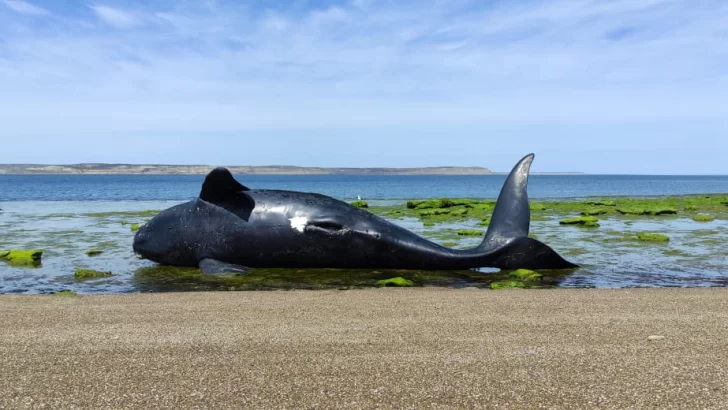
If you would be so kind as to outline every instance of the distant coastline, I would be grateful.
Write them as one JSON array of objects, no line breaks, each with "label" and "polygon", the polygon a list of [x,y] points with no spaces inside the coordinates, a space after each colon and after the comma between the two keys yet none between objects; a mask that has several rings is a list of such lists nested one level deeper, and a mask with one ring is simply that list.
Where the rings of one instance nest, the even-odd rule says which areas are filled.
[{"label": "distant coastline", "polygon": [[[141,175],[145,174],[156,175],[205,175],[215,166],[205,165],[148,165],[126,164],[108,164],[94,163],[89,164],[52,165],[40,164],[0,164],[0,174],[73,174],[110,175]],[[261,175],[490,175],[495,173],[488,168],[480,167],[428,167],[406,168],[347,168],[305,167],[273,165],[269,166],[226,166],[234,174]]]},{"label": "distant coastline", "polygon": [[[0,164],[0,174],[13,175],[47,174],[125,175],[205,175],[215,166],[205,165],[162,165],[114,164],[88,163],[88,164],[51,165],[43,164]],[[271,166],[226,166],[233,174],[254,175],[492,175],[503,174],[484,167],[424,167],[402,168],[342,168],[283,166],[273,165]],[[578,173],[543,173],[547,174],[580,174]]]}]

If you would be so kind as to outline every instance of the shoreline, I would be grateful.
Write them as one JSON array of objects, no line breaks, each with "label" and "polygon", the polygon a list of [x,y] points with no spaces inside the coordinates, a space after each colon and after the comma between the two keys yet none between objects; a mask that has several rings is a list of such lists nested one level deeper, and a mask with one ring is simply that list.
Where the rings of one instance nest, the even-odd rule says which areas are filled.
[{"label": "shoreline", "polygon": [[488,408],[503,407],[532,408],[721,408],[728,400],[728,363],[728,289],[570,289],[485,291],[430,288],[338,291],[209,292],[80,296],[76,297],[0,295],[0,373],[0,407],[173,408],[211,407],[240,408],[315,407],[319,408],[426,407]]}]

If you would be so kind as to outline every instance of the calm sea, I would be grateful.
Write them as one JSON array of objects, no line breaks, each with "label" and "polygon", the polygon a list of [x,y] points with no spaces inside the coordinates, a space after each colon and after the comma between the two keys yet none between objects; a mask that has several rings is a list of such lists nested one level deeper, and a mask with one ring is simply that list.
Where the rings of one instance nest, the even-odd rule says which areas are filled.
[{"label": "calm sea", "polygon": [[[0,201],[181,201],[196,197],[205,176],[199,175],[0,175]],[[329,175],[289,175],[281,176],[259,175],[237,175],[237,180],[253,189],[281,189],[320,193],[342,199],[352,199],[360,196],[365,199],[396,199],[448,197],[496,198],[505,179],[505,175],[469,176],[351,176]],[[677,195],[704,193],[728,193],[728,176],[655,176],[633,175],[531,175],[529,182],[529,197],[534,198],[576,198],[592,196],[644,196]]]}]

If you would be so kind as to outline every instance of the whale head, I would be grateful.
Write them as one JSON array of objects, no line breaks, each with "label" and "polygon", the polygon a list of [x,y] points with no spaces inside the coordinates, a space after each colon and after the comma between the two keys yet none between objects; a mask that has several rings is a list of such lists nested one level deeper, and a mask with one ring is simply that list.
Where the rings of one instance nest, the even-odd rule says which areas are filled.
[{"label": "whale head", "polygon": [[194,249],[194,244],[189,242],[188,225],[185,221],[189,212],[189,204],[182,204],[161,212],[139,228],[135,235],[133,243],[133,250],[137,257],[150,260],[162,264],[169,264],[173,262],[178,265],[193,266],[197,265]]}]

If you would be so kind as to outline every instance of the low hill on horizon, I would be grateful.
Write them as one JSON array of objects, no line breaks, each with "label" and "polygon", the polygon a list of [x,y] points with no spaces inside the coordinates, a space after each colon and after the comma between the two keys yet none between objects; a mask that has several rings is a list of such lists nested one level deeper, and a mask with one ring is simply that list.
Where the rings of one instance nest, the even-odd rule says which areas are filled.
[{"label": "low hill on horizon", "polygon": [[[116,174],[127,174],[176,175],[205,175],[216,166],[208,165],[113,164],[95,163],[84,163],[82,164],[52,165],[44,164],[0,164],[0,174]],[[234,174],[263,175],[490,175],[496,173],[485,167],[451,167],[447,166],[437,167],[392,168],[386,167],[362,168],[309,167],[272,165],[268,166],[225,166]]]}]

